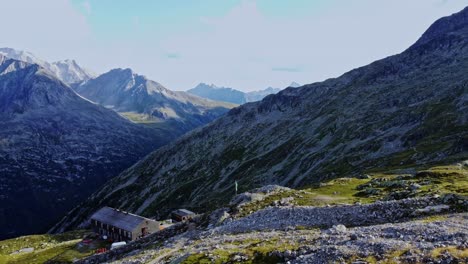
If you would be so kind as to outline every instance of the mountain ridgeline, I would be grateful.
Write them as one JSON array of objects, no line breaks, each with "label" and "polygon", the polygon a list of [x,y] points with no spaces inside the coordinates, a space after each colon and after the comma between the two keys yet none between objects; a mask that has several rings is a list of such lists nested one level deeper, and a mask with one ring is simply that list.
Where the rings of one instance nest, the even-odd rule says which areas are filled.
[{"label": "mountain ridgeline", "polygon": [[389,57],[350,71],[337,78],[296,88],[288,88],[274,95],[269,95],[260,102],[248,103],[233,109],[226,115],[211,123],[184,136],[178,140],[157,150],[109,182],[80,206],[71,211],[52,231],[56,232],[76,227],[84,223],[89,215],[102,206],[106,205],[149,216],[165,218],[173,207],[184,207],[198,211],[206,211],[228,202],[234,194],[234,181],[239,182],[239,192],[268,184],[276,184],[294,187],[304,186],[343,176],[358,176],[365,171],[436,163],[442,161],[457,161],[468,157],[468,13],[468,7],[460,12],[436,21],[415,44],[400,54]]},{"label": "mountain ridgeline", "polygon": [[88,196],[111,177],[116,175],[158,147],[166,143],[166,139],[157,135],[150,129],[144,126],[130,122],[113,111],[95,104],[77,95],[74,91],[46,69],[38,65],[8,58],[0,54],[0,238],[12,237],[25,234],[44,232],[67,212]]},{"label": "mountain ridgeline", "polygon": [[[203,83],[201,83],[186,92],[205,98],[218,101],[234,103],[235,104],[243,104],[249,102],[253,102],[261,100],[268,95],[278,93],[281,89],[277,88],[269,87],[263,90],[247,92],[243,92],[232,88],[224,87],[218,87],[212,84],[210,85]],[[299,87],[300,85],[294,81],[289,87]]]},{"label": "mountain ridgeline", "polygon": [[59,79],[65,83],[69,85],[75,85],[84,82],[96,76],[93,73],[85,69],[80,66],[73,60],[66,60],[54,62],[50,63],[38,58],[31,53],[23,51],[10,48],[0,48],[0,54],[6,57],[21,61],[27,62],[31,64],[37,64]]},{"label": "mountain ridgeline", "polygon": [[114,69],[82,84],[74,88],[77,93],[86,98],[118,112],[136,122],[142,122],[157,130],[162,134],[164,130],[168,135],[180,135],[192,129],[210,122],[224,114],[231,108],[235,106],[234,104],[213,101],[195,96],[188,93],[172,91],[166,88],[157,82],[149,80],[144,76],[136,74],[130,69]]},{"label": "mountain ridgeline", "polygon": [[0,55],[0,239],[45,231],[110,178],[117,175],[152,151],[176,138],[184,133],[209,122],[226,113],[234,105],[204,99],[182,92],[174,92],[127,69],[116,69],[95,78],[72,60],[50,63],[35,57],[32,53],[1,47]]}]

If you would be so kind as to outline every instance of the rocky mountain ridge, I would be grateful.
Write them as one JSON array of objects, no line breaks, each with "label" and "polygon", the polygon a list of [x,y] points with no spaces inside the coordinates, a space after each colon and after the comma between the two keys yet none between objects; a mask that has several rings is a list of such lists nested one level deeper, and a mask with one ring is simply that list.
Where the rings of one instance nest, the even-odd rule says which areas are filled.
[{"label": "rocky mountain ridge", "polygon": [[37,64],[48,71],[53,74],[59,79],[68,85],[72,85],[83,82],[95,77],[95,74],[83,68],[77,64],[75,60],[68,60],[58,61],[50,63],[39,58],[29,52],[14,49],[10,48],[0,48],[0,52],[3,56],[17,60],[26,62],[32,64]]},{"label": "rocky mountain ridge", "polygon": [[213,120],[226,113],[234,105],[227,103],[213,101],[202,98],[183,92],[171,91],[160,84],[134,72],[130,69],[114,69],[73,88],[75,91],[82,96],[92,101],[114,110],[134,121],[152,124],[159,128],[163,125],[171,127],[170,133],[180,135],[192,129],[205,124]]},{"label": "rocky mountain ridge", "polygon": [[76,94],[72,89],[39,65],[7,58],[0,53],[0,237],[3,238],[31,233],[44,232],[66,212],[75,206],[110,178],[116,175],[156,148],[166,143],[165,139],[154,135],[150,129],[126,120],[113,111],[95,104]]}]

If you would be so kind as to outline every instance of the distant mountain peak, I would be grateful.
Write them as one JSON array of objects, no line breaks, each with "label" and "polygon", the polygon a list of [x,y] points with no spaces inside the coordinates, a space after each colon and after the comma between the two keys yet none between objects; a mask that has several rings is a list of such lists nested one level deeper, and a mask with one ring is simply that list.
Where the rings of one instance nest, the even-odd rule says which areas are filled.
[{"label": "distant mountain peak", "polygon": [[236,90],[234,89],[229,87],[219,86],[216,85],[212,83],[210,84],[202,82],[200,83],[194,88],[192,89],[201,89],[207,87],[211,88],[212,89],[216,89],[220,90],[221,89],[225,89]]},{"label": "distant mountain peak", "polygon": [[245,95],[242,91],[239,91],[235,89],[227,87],[219,87],[213,84],[200,83],[195,87],[187,91],[188,93],[193,94],[200,97],[205,98],[212,100],[227,102],[237,104],[242,104],[246,102]]},{"label": "distant mountain peak", "polygon": [[96,75],[90,71],[79,66],[75,60],[71,59],[67,59],[54,62],[50,63],[41,59],[37,57],[33,54],[29,52],[6,47],[4,48],[0,48],[0,53],[9,58],[17,60],[26,62],[32,64],[38,64],[47,71],[54,75],[62,81],[70,85],[71,84],[78,83],[89,80]]},{"label": "distant mountain peak", "polygon": [[77,64],[75,60],[73,59],[63,59],[65,60],[60,60],[53,63],[62,63],[73,64]]},{"label": "distant mountain peak", "polygon": [[[0,166],[1,170],[0,185],[0,205],[12,204],[12,207],[2,207],[2,212],[11,216],[0,225],[0,238],[27,233],[36,233],[43,230],[56,221],[68,210],[75,206],[101,184],[128,167],[166,141],[166,137],[162,137],[144,126],[130,122],[113,111],[93,103],[76,94],[72,89],[39,65],[13,59],[0,54],[0,138],[9,144],[0,148]],[[34,219],[41,219],[41,221],[30,222],[23,219]],[[54,201],[54,206],[50,206],[50,201]],[[21,166],[17,166],[18,161],[21,161]]]},{"label": "distant mountain peak", "polygon": [[169,90],[161,84],[135,72],[129,68],[116,68],[74,88],[77,93],[95,102],[106,106],[120,112],[132,112],[140,115],[147,120],[174,120],[182,122],[186,122],[184,133],[188,128],[192,128],[206,123],[226,112],[231,106],[224,103],[211,101],[194,96],[184,92],[177,92]]},{"label": "distant mountain peak", "polygon": [[302,85],[294,81],[292,82],[291,83],[288,87],[292,87],[296,88],[302,86]]},{"label": "distant mountain peak", "polygon": [[108,72],[125,72],[134,73],[132,69],[130,68],[115,68],[113,69],[112,69]]},{"label": "distant mountain peak", "polygon": [[0,112],[7,113],[22,113],[29,110],[60,105],[65,105],[77,100],[76,95],[70,88],[58,80],[56,76],[45,70],[39,65],[13,59],[0,59],[0,75],[5,85],[0,91]]},{"label": "distant mountain peak", "polygon": [[0,54],[4,55],[5,57],[22,61],[29,63],[33,63],[41,65],[49,64],[48,63],[41,59],[40,59],[30,52],[25,51],[21,50],[17,50],[12,48],[6,47],[2,47],[4,48],[0,48]]},{"label": "distant mountain peak", "polygon": [[213,84],[207,84],[202,82],[195,87],[187,91],[189,93],[205,98],[213,100],[226,102],[238,104],[243,104],[249,102],[259,101],[263,99],[267,95],[279,92],[282,89],[271,87],[271,86],[263,90],[260,90],[248,92],[244,92],[228,87],[220,87]]}]

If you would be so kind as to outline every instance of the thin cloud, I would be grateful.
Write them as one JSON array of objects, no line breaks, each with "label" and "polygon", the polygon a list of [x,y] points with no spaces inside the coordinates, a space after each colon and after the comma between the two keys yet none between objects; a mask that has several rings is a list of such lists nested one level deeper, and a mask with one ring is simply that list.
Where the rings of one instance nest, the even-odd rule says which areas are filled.
[{"label": "thin cloud", "polygon": [[166,53],[166,58],[172,59],[176,59],[180,58],[180,55],[176,53],[168,53],[167,55]]}]

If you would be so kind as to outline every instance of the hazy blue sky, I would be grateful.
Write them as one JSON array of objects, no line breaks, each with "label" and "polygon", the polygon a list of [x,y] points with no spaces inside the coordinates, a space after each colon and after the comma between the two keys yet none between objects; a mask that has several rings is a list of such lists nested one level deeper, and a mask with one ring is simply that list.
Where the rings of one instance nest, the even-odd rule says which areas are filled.
[{"label": "hazy blue sky", "polygon": [[402,51],[412,44],[432,22],[441,17],[458,11],[468,5],[468,0],[259,0],[136,0],[0,0],[2,34],[0,45],[31,51],[38,56],[50,61],[69,58],[98,73],[118,67],[124,68],[128,67],[174,90],[187,90],[200,82],[204,82],[246,90],[262,89],[269,86],[284,87],[293,81],[305,84],[337,76],[351,69]]}]

